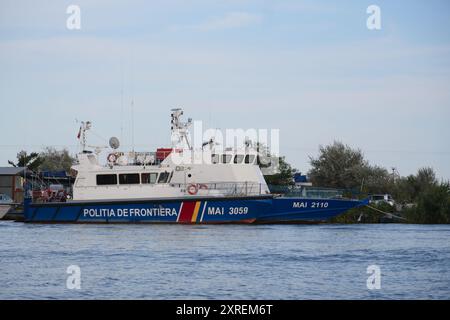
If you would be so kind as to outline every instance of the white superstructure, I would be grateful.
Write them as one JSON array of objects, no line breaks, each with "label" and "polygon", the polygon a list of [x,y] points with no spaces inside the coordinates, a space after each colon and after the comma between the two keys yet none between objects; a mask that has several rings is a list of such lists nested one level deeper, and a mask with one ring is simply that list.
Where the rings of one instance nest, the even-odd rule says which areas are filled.
[{"label": "white superstructure", "polygon": [[86,132],[92,127],[90,122],[82,123],[80,131],[82,151],[77,155],[78,164],[71,167],[78,173],[73,188],[73,200],[139,199],[146,198],[163,198],[205,196],[221,197],[226,196],[248,196],[267,195],[269,190],[258,164],[260,154],[248,143],[241,149],[218,151],[213,139],[204,143],[200,150],[195,150],[190,143],[189,134],[190,119],[186,122],[181,122],[182,109],[173,109],[171,122],[172,136],[172,147],[165,157],[158,159],[158,154],[152,153],[141,153],[131,152],[127,154],[118,150],[118,139],[112,138],[109,145],[114,149],[108,156],[106,165],[100,164],[98,158],[100,152],[93,152],[86,150]]}]

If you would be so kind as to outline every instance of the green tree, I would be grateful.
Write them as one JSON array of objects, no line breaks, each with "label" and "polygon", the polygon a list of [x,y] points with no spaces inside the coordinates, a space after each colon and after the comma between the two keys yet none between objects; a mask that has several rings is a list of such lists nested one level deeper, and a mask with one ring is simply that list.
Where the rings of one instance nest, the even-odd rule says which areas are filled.
[{"label": "green tree", "polygon": [[17,154],[17,161],[16,163],[10,160],[7,160],[9,164],[15,167],[26,167],[30,170],[34,171],[38,170],[39,166],[41,165],[42,161],[38,153],[34,152],[33,152],[29,154],[25,151],[23,150],[18,153]]},{"label": "green tree", "polygon": [[362,184],[361,191],[365,193],[376,194],[392,193],[391,192],[393,188],[394,181],[392,177],[386,169],[378,166],[372,166],[368,165],[361,170],[362,174],[362,180],[363,178]]},{"label": "green tree", "polygon": [[392,192],[393,197],[398,201],[404,203],[409,203],[416,202],[419,196],[425,192],[429,188],[438,185],[438,182],[436,178],[436,175],[433,169],[428,167],[423,168],[419,169],[416,175],[410,175],[406,177],[402,177],[396,180]]},{"label": "green tree", "polygon": [[430,185],[417,196],[417,202],[416,206],[406,210],[406,216],[410,222],[419,223],[450,223],[450,185],[448,181],[444,183]]},{"label": "green tree", "polygon": [[39,170],[44,171],[54,171],[63,170],[69,172],[71,167],[75,162],[75,158],[71,156],[67,149],[57,150],[51,147],[46,147],[40,154],[40,158],[42,161],[39,166]]},{"label": "green tree", "polygon": [[323,187],[338,188],[357,190],[364,193],[389,193],[392,188],[393,181],[392,177],[386,169],[378,166],[373,166],[365,159],[361,149],[354,149],[340,142],[335,141],[333,144],[319,147],[319,156],[316,158],[310,157],[311,170],[309,172],[310,179],[315,186]]},{"label": "green tree", "polygon": [[294,185],[293,175],[297,172],[297,169],[293,168],[287,161],[286,163],[285,157],[279,157],[279,161],[278,168],[279,172],[277,174],[265,176],[265,181],[266,179],[267,184],[271,185],[282,186],[289,186]]},{"label": "green tree", "polygon": [[308,174],[310,179],[314,185],[323,187],[340,188],[348,188],[348,189],[360,187],[363,182],[363,178],[368,167],[368,163],[364,158],[363,153],[358,149],[353,149],[340,142],[336,141],[331,145],[319,147],[319,156],[316,158],[310,157],[311,169]]}]

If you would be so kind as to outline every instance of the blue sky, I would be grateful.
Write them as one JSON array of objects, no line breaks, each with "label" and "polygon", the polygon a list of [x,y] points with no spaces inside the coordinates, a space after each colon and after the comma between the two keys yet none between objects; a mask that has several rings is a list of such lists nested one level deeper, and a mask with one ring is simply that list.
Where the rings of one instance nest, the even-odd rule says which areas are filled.
[{"label": "blue sky", "polygon": [[[362,149],[371,164],[397,168],[401,175],[413,174],[419,167],[432,166],[443,179],[450,179],[450,1],[233,1],[19,1],[0,0],[0,97],[1,119],[0,165],[5,165],[19,150],[38,151],[49,145],[76,151],[77,118],[93,120],[96,134],[92,143],[103,143],[99,137],[121,136],[120,127],[124,125],[123,144],[130,146],[131,128],[130,100],[135,100],[135,142],[137,149],[148,150],[169,144],[169,108],[182,106],[193,119],[205,121],[206,126],[221,128],[280,128],[280,150],[295,167],[304,172],[309,168],[308,157],[317,155],[318,146],[337,140]],[[381,7],[382,30],[373,31],[366,28],[367,8],[372,3]],[[81,30],[67,30],[66,7],[76,3],[81,9]],[[123,89],[124,111],[121,106],[121,89]]]}]

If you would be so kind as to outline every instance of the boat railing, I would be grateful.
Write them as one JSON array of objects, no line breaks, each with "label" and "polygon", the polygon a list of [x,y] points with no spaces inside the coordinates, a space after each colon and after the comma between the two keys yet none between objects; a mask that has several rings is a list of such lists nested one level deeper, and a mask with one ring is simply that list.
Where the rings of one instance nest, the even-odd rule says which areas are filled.
[{"label": "boat railing", "polygon": [[268,188],[272,194],[279,194],[288,197],[304,198],[327,199],[353,199],[357,198],[361,199],[366,197],[366,195],[358,190],[352,189],[343,189],[323,187],[307,186],[283,185],[285,186],[273,185],[268,184]]},{"label": "boat railing", "polygon": [[[113,188],[118,190],[124,186],[133,186],[140,187],[151,186],[157,188],[173,188],[179,190],[175,193],[169,192],[167,193],[174,197],[176,193],[184,195],[188,197],[193,196],[227,197],[243,197],[268,195],[269,191],[266,185],[264,184],[252,182],[230,182],[186,183],[170,183],[138,184],[126,185],[90,186],[86,186],[80,187],[86,190],[95,190],[99,188]],[[49,194],[47,190],[32,192],[32,202],[36,203],[49,202],[64,202],[69,199],[71,199],[70,195],[55,196],[57,195],[52,193]]]},{"label": "boat railing", "polygon": [[267,194],[266,192],[267,188],[265,188],[263,184],[259,183],[249,182],[215,182],[211,183],[200,183],[178,184],[170,184],[182,189],[186,195],[218,196],[239,196],[243,197],[248,196],[255,196]]}]

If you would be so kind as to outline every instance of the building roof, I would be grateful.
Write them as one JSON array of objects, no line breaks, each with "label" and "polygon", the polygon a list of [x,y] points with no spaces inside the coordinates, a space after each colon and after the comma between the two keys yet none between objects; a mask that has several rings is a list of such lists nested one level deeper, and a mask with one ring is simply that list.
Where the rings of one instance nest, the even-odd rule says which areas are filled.
[{"label": "building roof", "polygon": [[63,170],[60,170],[56,171],[43,171],[40,173],[42,177],[49,178],[66,178],[68,177],[66,173],[67,172]]},{"label": "building roof", "polygon": [[24,167],[0,167],[0,175],[17,175],[25,171],[26,168]]}]

